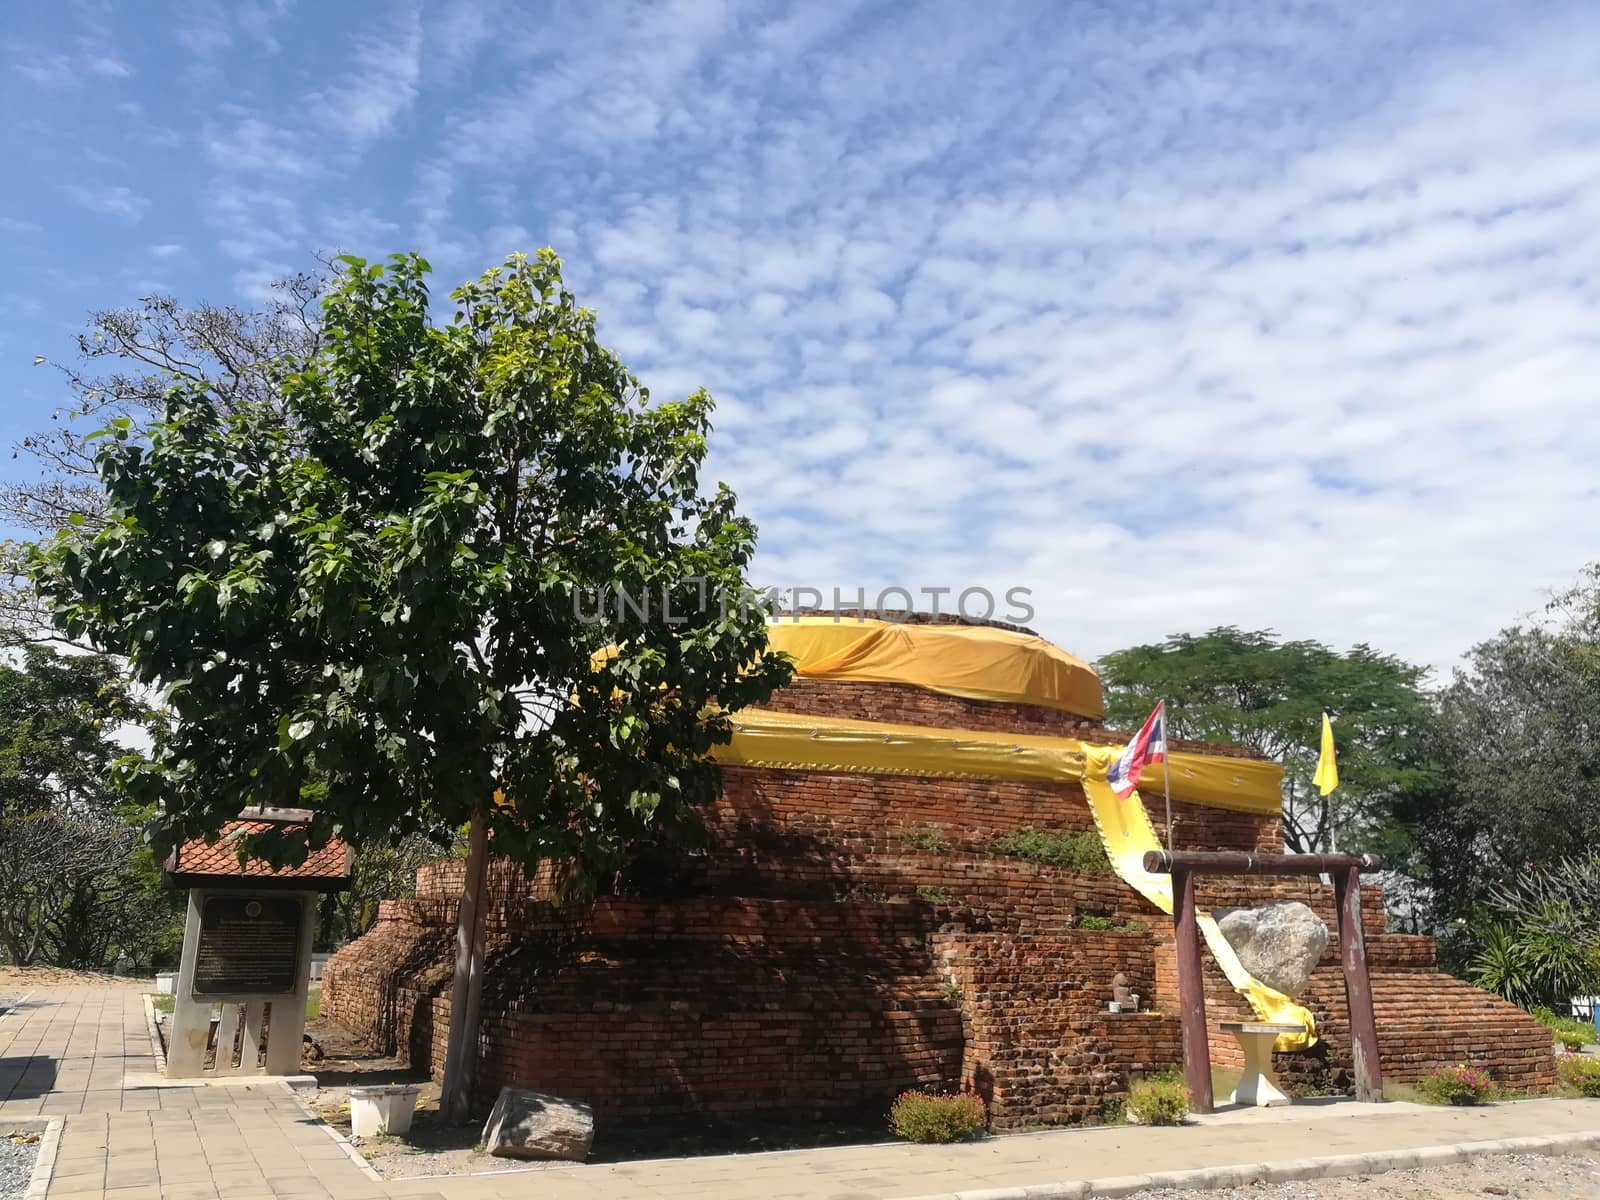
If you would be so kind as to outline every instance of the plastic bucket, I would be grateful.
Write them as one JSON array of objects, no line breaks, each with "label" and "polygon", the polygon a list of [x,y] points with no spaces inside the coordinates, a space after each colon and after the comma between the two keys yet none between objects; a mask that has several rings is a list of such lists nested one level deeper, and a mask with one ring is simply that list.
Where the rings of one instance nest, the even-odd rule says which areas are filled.
[{"label": "plastic bucket", "polygon": [[359,1137],[372,1137],[382,1135],[402,1135],[409,1131],[420,1091],[420,1084],[374,1086],[351,1088],[349,1094],[352,1134]]}]

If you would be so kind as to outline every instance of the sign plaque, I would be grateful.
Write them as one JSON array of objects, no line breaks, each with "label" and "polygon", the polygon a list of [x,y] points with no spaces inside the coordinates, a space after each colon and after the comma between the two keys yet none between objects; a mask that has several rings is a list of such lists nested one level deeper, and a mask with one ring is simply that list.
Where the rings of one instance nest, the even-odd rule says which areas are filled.
[{"label": "sign plaque", "polygon": [[245,994],[280,995],[297,991],[303,898],[244,894],[206,896],[203,905],[192,987],[194,996]]}]

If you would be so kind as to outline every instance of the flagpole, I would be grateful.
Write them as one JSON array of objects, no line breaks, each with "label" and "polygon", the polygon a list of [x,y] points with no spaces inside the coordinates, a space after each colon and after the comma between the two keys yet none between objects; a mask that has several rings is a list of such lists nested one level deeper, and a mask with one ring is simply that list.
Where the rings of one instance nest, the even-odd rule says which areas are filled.
[{"label": "flagpole", "polygon": [[1161,723],[1163,743],[1163,766],[1167,832],[1167,850],[1173,851],[1173,829],[1172,806],[1170,786],[1170,764],[1171,742],[1167,727],[1164,699],[1158,703],[1161,710]]}]

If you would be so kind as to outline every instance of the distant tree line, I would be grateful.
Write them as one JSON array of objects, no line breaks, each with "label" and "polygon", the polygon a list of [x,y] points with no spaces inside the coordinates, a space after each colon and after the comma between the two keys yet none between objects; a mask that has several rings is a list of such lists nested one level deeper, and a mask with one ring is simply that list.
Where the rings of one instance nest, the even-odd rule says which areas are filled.
[{"label": "distant tree line", "polygon": [[[1284,837],[1293,852],[1372,851],[1386,858],[1392,922],[1404,930],[1438,935],[1445,965],[1525,1004],[1560,1004],[1568,996],[1600,990],[1594,902],[1578,898],[1600,894],[1600,737],[1600,570],[1592,569],[1534,618],[1508,627],[1471,650],[1448,682],[1431,688],[1424,670],[1361,644],[1343,652],[1313,641],[1285,641],[1270,632],[1222,628],[1112,653],[1102,660],[1110,724],[1134,728],[1157,698],[1167,699],[1173,735],[1249,746],[1284,765]],[[1326,798],[1311,787],[1323,710],[1334,718],[1342,786]]]}]

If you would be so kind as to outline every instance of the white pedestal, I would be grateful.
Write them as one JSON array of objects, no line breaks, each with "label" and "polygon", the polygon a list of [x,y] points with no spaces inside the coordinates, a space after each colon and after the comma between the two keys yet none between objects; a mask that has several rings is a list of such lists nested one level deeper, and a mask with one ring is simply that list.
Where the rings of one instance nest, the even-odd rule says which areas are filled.
[{"label": "white pedestal", "polygon": [[1282,1034],[1304,1032],[1301,1025],[1233,1022],[1222,1022],[1220,1028],[1235,1035],[1243,1051],[1244,1061],[1243,1073],[1229,1102],[1234,1104],[1261,1107],[1291,1104],[1292,1100],[1279,1086],[1273,1071],[1272,1054],[1276,1039]]}]

